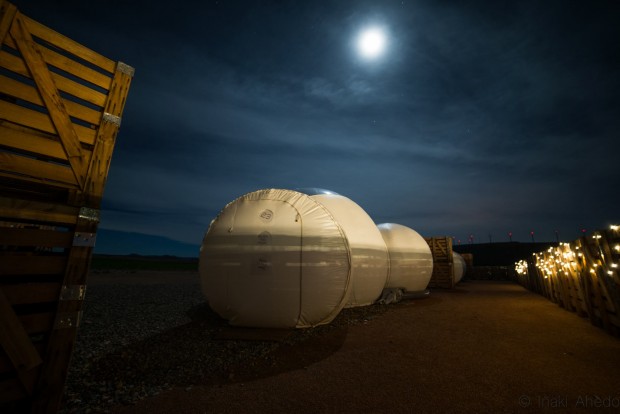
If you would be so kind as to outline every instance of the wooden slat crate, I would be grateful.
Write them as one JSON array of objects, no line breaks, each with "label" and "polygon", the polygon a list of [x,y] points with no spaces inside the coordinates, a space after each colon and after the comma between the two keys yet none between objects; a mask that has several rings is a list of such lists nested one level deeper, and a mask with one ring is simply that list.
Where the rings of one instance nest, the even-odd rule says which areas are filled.
[{"label": "wooden slat crate", "polygon": [[517,281],[527,288],[546,297],[560,306],[590,319],[592,324],[601,327],[615,336],[620,336],[620,228],[614,227],[610,229],[594,232],[592,236],[583,237],[570,243],[563,243],[555,248],[550,248],[518,263],[516,267]]},{"label": "wooden slat crate", "polygon": [[13,4],[0,0],[0,350],[0,412],[52,413],[58,410],[79,322],[86,286],[86,280],[97,230],[99,209],[112,154],[133,71],[128,65],[110,60],[66,37],[21,14]]},{"label": "wooden slat crate", "polygon": [[434,237],[432,238],[425,238],[425,239],[429,246],[433,257],[433,272],[428,287],[431,288],[446,288],[450,289],[454,287],[454,269],[453,260],[452,241],[451,237]]}]

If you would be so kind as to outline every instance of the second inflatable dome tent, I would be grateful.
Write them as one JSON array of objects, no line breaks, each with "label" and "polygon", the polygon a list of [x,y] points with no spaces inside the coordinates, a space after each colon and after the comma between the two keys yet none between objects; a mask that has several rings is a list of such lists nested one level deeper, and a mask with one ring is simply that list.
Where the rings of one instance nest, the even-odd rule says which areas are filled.
[{"label": "second inflatable dome tent", "polygon": [[313,188],[297,190],[309,195],[328,209],[330,213],[339,224],[343,230],[347,239],[351,256],[351,270],[352,284],[347,302],[346,307],[366,306],[375,302],[380,296],[387,281],[389,261],[387,247],[379,230],[369,215],[357,204],[348,198],[327,190]]},{"label": "second inflatable dome tent", "polygon": [[[234,326],[278,328],[302,328],[330,323],[345,305],[354,306],[373,302],[380,294],[387,275],[387,252],[385,244],[377,241],[378,230],[364,211],[349,199],[330,192],[274,189],[267,189],[249,193],[228,204],[213,221],[204,237],[200,255],[200,272],[203,291],[212,309]],[[370,280],[369,288],[360,285],[353,295],[355,273],[362,280]],[[376,268],[377,281],[363,271],[366,265]],[[343,205],[348,207],[350,216],[345,218]],[[365,223],[361,229],[353,230],[354,224]],[[369,229],[367,238],[362,230],[367,224]],[[364,245],[361,240],[371,241]]]}]

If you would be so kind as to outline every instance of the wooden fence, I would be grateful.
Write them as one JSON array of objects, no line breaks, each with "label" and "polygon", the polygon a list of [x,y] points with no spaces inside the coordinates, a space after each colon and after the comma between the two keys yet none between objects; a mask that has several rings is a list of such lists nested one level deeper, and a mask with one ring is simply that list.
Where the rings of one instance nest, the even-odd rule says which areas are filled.
[{"label": "wooden fence", "polygon": [[616,336],[620,336],[620,277],[619,273],[620,259],[620,229],[613,225],[610,229],[598,231],[589,236],[578,239],[570,243],[561,243],[558,247],[534,254],[530,257],[517,263],[515,268],[517,281],[525,287],[546,297],[560,306],[581,316],[589,318],[593,324]]},{"label": "wooden fence", "polygon": [[108,59],[20,13],[12,3],[0,1],[0,412],[52,413],[58,410],[80,319],[86,287],[86,278],[96,237],[100,205],[121,118],[133,71],[128,65]]}]

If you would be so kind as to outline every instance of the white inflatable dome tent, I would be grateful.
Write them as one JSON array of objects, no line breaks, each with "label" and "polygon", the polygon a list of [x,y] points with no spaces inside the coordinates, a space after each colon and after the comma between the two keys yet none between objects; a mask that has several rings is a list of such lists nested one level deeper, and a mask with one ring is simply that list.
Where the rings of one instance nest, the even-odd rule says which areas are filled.
[{"label": "white inflatable dome tent", "polygon": [[352,284],[346,307],[366,306],[375,302],[381,295],[387,280],[389,263],[387,247],[380,232],[372,219],[360,206],[348,198],[328,190],[312,188],[297,190],[309,195],[313,199],[317,201],[327,209],[344,231],[348,243],[351,256],[351,278]]},{"label": "white inflatable dome tent", "polygon": [[[385,244],[378,244],[375,237],[372,246],[377,246],[377,251],[364,250],[361,245],[363,230],[353,229],[353,225],[370,221],[372,229],[377,229],[365,212],[348,198],[326,191],[299,191],[276,189],[267,189],[249,193],[228,204],[213,221],[204,237],[200,255],[200,272],[203,291],[212,309],[234,326],[282,328],[303,328],[329,323],[348,302],[350,306],[360,305],[368,297],[380,295],[382,288],[358,288],[358,296],[353,296],[353,280],[357,273],[363,281],[365,277],[361,251],[365,251],[367,256],[365,263],[370,267],[376,267],[379,280],[383,283],[387,276],[387,255]],[[351,217],[344,217],[347,208]]]},{"label": "white inflatable dome tent", "polygon": [[458,253],[453,251],[453,262],[454,282],[455,284],[459,283],[462,279],[465,273],[466,269],[466,264],[464,258]]},{"label": "white inflatable dome tent", "polygon": [[384,288],[389,289],[401,288],[408,292],[420,293],[426,289],[431,279],[433,268],[433,258],[430,248],[424,238],[418,234],[415,230],[403,225],[392,223],[384,223],[377,226],[388,248],[389,260],[388,280]]}]

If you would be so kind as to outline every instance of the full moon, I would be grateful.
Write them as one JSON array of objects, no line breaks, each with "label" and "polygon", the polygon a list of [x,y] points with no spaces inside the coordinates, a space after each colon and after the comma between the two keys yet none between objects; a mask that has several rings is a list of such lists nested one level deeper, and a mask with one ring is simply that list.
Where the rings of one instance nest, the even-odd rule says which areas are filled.
[{"label": "full moon", "polygon": [[381,55],[385,48],[386,40],[384,32],[378,28],[370,28],[363,31],[359,36],[357,44],[359,53],[364,57],[368,59],[374,59]]}]

